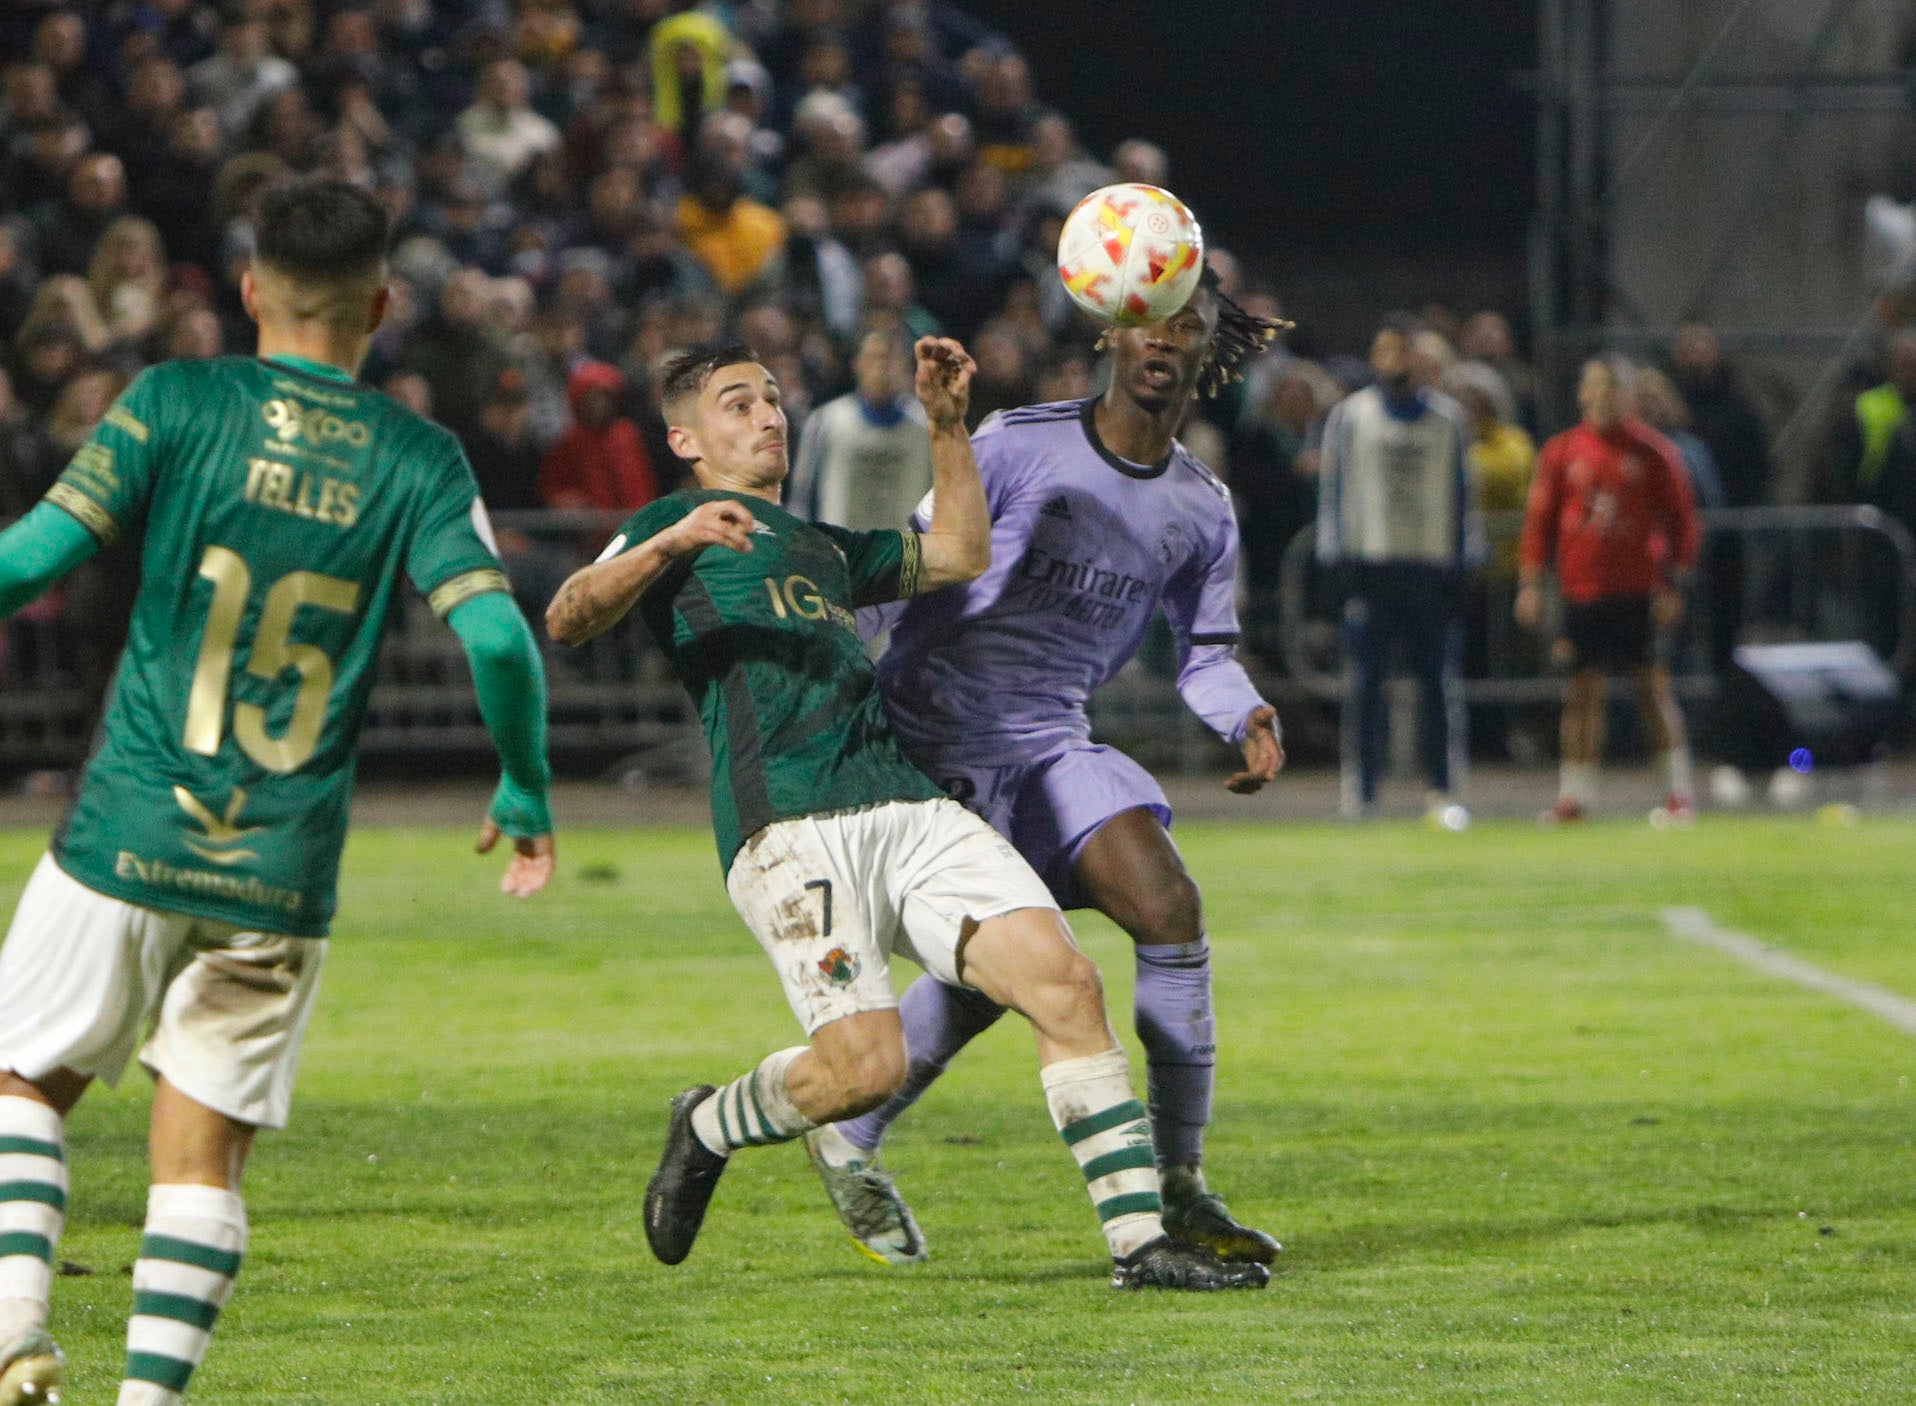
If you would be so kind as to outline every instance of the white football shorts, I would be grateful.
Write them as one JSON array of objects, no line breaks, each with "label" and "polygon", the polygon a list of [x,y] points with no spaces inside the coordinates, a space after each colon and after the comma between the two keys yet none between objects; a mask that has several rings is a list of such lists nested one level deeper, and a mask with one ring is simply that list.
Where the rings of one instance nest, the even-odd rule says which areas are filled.
[{"label": "white football shorts", "polygon": [[971,925],[1023,908],[1058,909],[1048,889],[1006,840],[977,817],[949,799],[897,801],[774,822],[751,835],[733,861],[726,884],[736,908],[772,961],[793,1011],[808,1035],[833,1020],[864,1011],[896,1008],[898,999],[890,981],[889,960],[894,953],[906,956],[943,982],[963,985],[960,943]]},{"label": "white football shorts", "polygon": [[242,1123],[273,1128],[286,1125],[302,1038],[316,997],[326,940],[249,931],[229,923],[135,905],[91,890],[68,875],[47,855],[40,860],[22,895],[0,954],[0,1066],[32,1081],[63,1066],[115,1086],[143,1035],[150,1029],[140,1063],[198,1102]]}]

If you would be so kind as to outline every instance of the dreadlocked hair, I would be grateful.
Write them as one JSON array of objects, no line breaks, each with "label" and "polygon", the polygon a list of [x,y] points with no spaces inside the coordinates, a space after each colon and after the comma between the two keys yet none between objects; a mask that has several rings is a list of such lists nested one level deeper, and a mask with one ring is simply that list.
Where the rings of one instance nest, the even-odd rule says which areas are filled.
[{"label": "dreadlocked hair", "polygon": [[1198,286],[1210,290],[1217,299],[1219,311],[1216,329],[1204,363],[1200,370],[1197,390],[1207,398],[1214,398],[1232,383],[1242,378],[1244,365],[1271,345],[1279,333],[1294,327],[1289,320],[1260,317],[1250,313],[1224,294],[1214,268],[1207,262]]}]

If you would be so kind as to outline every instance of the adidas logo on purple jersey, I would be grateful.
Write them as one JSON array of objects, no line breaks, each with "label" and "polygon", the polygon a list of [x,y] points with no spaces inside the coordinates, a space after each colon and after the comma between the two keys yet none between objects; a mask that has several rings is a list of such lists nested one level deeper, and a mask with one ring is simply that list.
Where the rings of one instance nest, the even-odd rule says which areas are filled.
[{"label": "adidas logo on purple jersey", "polygon": [[1059,495],[1046,502],[1040,510],[1041,515],[1065,521],[1070,521],[1072,516],[1067,496]]}]

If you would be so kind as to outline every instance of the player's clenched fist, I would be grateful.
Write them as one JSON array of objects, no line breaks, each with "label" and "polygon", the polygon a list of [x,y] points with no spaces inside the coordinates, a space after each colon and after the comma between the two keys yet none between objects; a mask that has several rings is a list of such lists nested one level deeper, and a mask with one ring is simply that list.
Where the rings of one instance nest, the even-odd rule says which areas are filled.
[{"label": "player's clenched fist", "polygon": [[729,499],[701,503],[674,528],[674,545],[677,555],[691,554],[708,546],[722,546],[738,552],[750,552],[751,536],[757,520],[743,504]]},{"label": "player's clenched fist", "polygon": [[976,368],[975,362],[958,341],[948,338],[924,337],[915,342],[916,372],[916,393],[934,427],[961,426],[968,406],[970,379]]}]

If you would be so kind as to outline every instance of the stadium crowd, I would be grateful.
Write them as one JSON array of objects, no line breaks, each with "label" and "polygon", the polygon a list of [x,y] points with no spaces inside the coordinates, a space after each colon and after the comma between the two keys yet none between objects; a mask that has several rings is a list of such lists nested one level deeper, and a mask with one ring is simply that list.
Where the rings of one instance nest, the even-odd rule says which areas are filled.
[{"label": "stadium crowd", "polygon": [[[461,435],[492,509],[589,508],[626,512],[681,481],[656,404],[655,369],[669,349],[729,332],[744,336],[778,375],[798,440],[798,507],[876,501],[844,484],[804,422],[835,399],[851,425],[883,433],[909,411],[895,346],[934,330],[964,338],[979,362],[971,414],[1091,392],[1095,335],[1051,272],[1061,219],[1084,193],[1115,179],[1176,184],[1160,147],[1132,138],[1101,159],[1081,146],[1068,115],[1042,102],[1017,48],[945,0],[738,0],[695,7],[664,0],[105,0],[84,4],[15,0],[0,18],[0,518],[22,512],[45,489],[136,372],[159,360],[251,351],[238,289],[260,191],[287,172],[327,172],[373,189],[397,219],[392,305],[366,378]],[[1242,526],[1249,644],[1272,652],[1280,553],[1316,515],[1318,435],[1331,407],[1371,378],[1361,356],[1316,354],[1307,328],[1189,426],[1186,442],[1233,484]],[[1536,452],[1536,382],[1502,313],[1421,308],[1410,347],[1417,380],[1461,399],[1477,429],[1472,462],[1484,508],[1521,507]],[[1689,327],[1635,389],[1639,413],[1678,442],[1702,506],[1755,504],[1773,497],[1768,430],[1707,327]],[[1916,341],[1841,422],[1823,498],[1874,501],[1916,519],[1916,435],[1904,408],[1916,395]],[[64,650],[67,670],[104,677],[78,644],[28,622],[11,633],[11,673],[29,673]],[[1226,290],[1253,312],[1274,316],[1278,298],[1214,249]],[[98,611],[85,580],[37,612]]]}]

